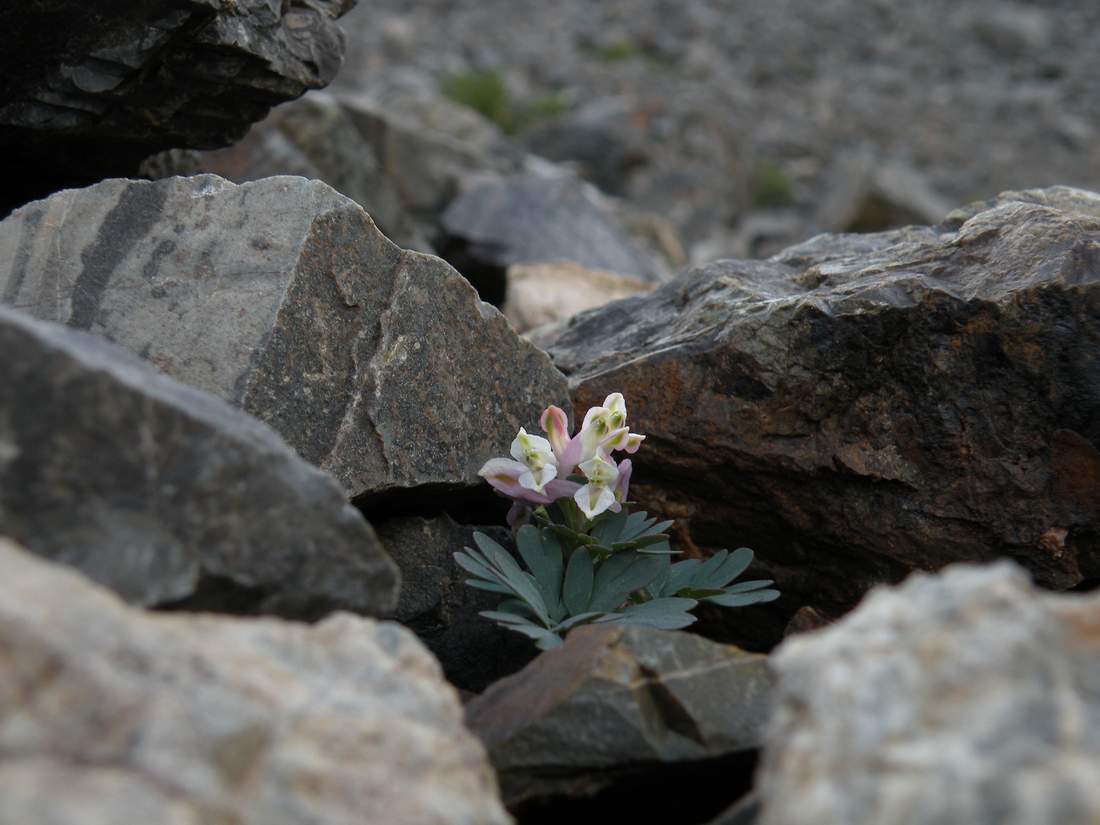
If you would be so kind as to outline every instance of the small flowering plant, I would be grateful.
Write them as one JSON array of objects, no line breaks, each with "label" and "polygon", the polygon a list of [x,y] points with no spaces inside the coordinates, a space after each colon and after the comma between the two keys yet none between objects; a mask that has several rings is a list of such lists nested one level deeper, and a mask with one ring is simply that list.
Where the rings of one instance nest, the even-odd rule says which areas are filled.
[{"label": "small flowering plant", "polygon": [[474,533],[475,547],[453,554],[457,563],[473,577],[466,580],[468,586],[504,595],[497,609],[480,614],[530,638],[543,650],[558,646],[568,630],[579,625],[614,622],[668,629],[684,628],[696,620],[690,612],[700,601],[731,607],[771,601],[780,596],[770,579],[731,584],[749,566],[754,553],[745,547],[730,553],[724,549],[707,560],[691,559],[671,563],[672,551],[666,531],[672,523],[629,511],[627,495],[633,466],[629,457],[616,461],[615,453],[636,454],[646,436],[630,432],[624,396],[613,392],[600,407],[589,408],[579,432],[570,436],[565,411],[552,405],[543,412],[539,423],[546,436],[532,435],[522,427],[511,445],[510,458],[489,459],[479,473],[497,492],[513,501],[507,519],[515,534],[517,548],[526,570],[506,549],[483,533]]}]

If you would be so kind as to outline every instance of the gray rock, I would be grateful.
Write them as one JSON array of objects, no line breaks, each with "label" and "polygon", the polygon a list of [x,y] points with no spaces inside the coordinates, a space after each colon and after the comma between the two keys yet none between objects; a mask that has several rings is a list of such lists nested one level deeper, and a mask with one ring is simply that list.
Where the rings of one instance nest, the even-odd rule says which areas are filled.
[{"label": "gray rock", "polygon": [[344,38],[335,20],[351,8],[356,0],[175,0],[142,4],[113,0],[55,0],[47,4],[6,4],[0,11],[0,32],[4,32],[4,48],[0,52],[0,156],[5,183],[0,212],[66,186],[83,185],[105,177],[132,174],[143,156],[172,147],[212,148],[236,141],[274,105],[331,82],[343,60]]},{"label": "gray rock", "polygon": [[1003,563],[990,567],[953,566],[938,576],[914,575],[901,588],[875,590],[857,610],[830,628],[786,641],[772,657],[780,682],[758,781],[763,807],[760,825],[783,825],[810,822],[826,825],[1084,825],[1100,818],[1100,661],[1097,656],[1097,596],[1042,594],[1014,564]]},{"label": "gray rock", "polygon": [[275,620],[183,615],[152,615],[129,608],[79,575],[31,556],[0,538],[0,574],[6,584],[0,596],[0,720],[0,822],[36,825],[143,823],[273,825],[312,823],[438,823],[442,825],[505,825],[511,821],[502,808],[484,750],[463,726],[462,709],[454,692],[442,679],[437,664],[407,629],[339,613],[314,627]]},{"label": "gray rock", "polygon": [[619,776],[657,765],[671,766],[758,748],[770,706],[771,681],[765,657],[684,633],[633,627],[587,626],[571,632],[563,646],[542,654],[523,671],[497,683],[467,705],[467,724],[487,745],[493,766],[497,769],[505,802],[511,807],[526,800],[553,795],[586,796],[614,783]]},{"label": "gray rock", "polygon": [[24,207],[0,225],[0,299],[28,313],[92,332],[125,346],[173,377],[225,399],[273,426],[305,459],[333,473],[352,496],[425,486],[480,484],[476,472],[487,458],[501,453],[521,426],[532,427],[547,403],[568,404],[565,381],[542,352],[518,338],[498,312],[480,301],[468,283],[439,258],[402,250],[387,240],[360,207],[324,184],[291,177],[273,178],[237,186],[212,175],[154,182],[112,180],[84,190],[67,191]]},{"label": "gray rock", "polygon": [[212,397],[160,375],[129,353],[85,334],[38,321],[0,305],[0,497],[0,535],[9,535],[40,555],[71,564],[134,603],[316,617],[337,608],[380,614],[391,610],[397,599],[398,571],[361,515],[348,504],[334,480],[297,457],[271,429]]},{"label": "gray rock", "polygon": [[366,139],[341,102],[324,93],[314,93],[276,109],[265,119],[254,126],[242,140],[227,148],[202,152],[172,150],[146,159],[141,169],[147,177],[157,179],[179,175],[216,174],[238,184],[281,175],[294,175],[323,181],[364,208],[381,231],[400,246],[430,253],[433,248],[404,208],[397,184],[384,166],[373,145]]},{"label": "gray rock", "polygon": [[927,178],[906,164],[896,161],[889,161],[865,151],[845,153],[835,162],[825,178],[825,190],[815,215],[816,224],[826,232],[872,232],[913,224],[938,224],[951,208],[951,204],[933,189]]},{"label": "gray rock", "polygon": [[826,619],[848,610],[873,583],[898,581],[912,570],[1007,556],[1020,560],[1044,585],[1067,589],[1100,575],[1100,221],[1051,192],[1048,205],[1009,199],[970,218],[955,231],[915,228],[868,236],[822,236],[765,261],[721,261],[693,270],[646,296],[629,298],[577,316],[553,340],[539,339],[570,378],[578,415],[613,391],[625,393],[635,431],[651,434],[637,458],[630,491],[646,509],[685,521],[696,543],[706,547],[752,546],[766,578],[775,578],[784,598],[730,627],[731,640],[750,646],[775,643],[794,610],[810,604]]},{"label": "gray rock", "polygon": [[510,265],[569,262],[593,269],[601,269],[646,280],[656,280],[653,268],[643,260],[623,233],[585,193],[584,185],[572,176],[545,177],[537,175],[517,175],[502,181],[491,181],[471,188],[453,201],[443,214],[441,226],[451,241],[444,249],[445,256],[477,284],[487,284],[493,292],[503,292],[504,273]]},{"label": "gray rock", "polygon": [[464,584],[469,575],[454,562],[453,554],[472,544],[474,529],[487,533],[507,547],[510,543],[507,529],[459,525],[446,514],[429,518],[410,517],[389,519],[377,526],[379,539],[401,570],[402,586],[394,618],[413,630],[439,661],[448,680],[457,687],[466,691],[481,692],[492,682],[520,669],[532,659],[537,651],[530,641],[478,615],[479,611],[495,609],[501,599],[499,595],[473,589]]}]

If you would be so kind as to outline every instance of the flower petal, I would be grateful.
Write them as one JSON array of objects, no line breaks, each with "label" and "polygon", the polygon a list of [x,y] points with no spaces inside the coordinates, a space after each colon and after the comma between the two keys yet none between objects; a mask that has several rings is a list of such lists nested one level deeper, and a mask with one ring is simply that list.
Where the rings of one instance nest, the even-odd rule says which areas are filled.
[{"label": "flower petal", "polygon": [[519,480],[521,475],[528,471],[527,466],[519,462],[504,458],[493,458],[486,462],[478,472],[492,487],[508,496],[515,497],[521,496],[524,492]]},{"label": "flower petal", "polygon": [[608,509],[615,503],[615,497],[613,493],[606,485],[593,483],[589,483],[578,489],[574,496],[574,500],[587,518],[591,519]]},{"label": "flower petal", "polygon": [[551,405],[544,410],[540,418],[540,425],[547,434],[549,442],[559,463],[570,439],[568,432],[568,420],[566,414],[561,408]]},{"label": "flower petal", "polygon": [[627,453],[632,454],[636,453],[645,439],[645,435],[635,433],[631,433],[627,436],[625,444],[623,447]]},{"label": "flower petal", "polygon": [[619,473],[614,490],[614,495],[617,503],[621,503],[627,500],[630,479],[632,472],[632,461],[629,459],[624,459],[619,463],[618,468]]}]

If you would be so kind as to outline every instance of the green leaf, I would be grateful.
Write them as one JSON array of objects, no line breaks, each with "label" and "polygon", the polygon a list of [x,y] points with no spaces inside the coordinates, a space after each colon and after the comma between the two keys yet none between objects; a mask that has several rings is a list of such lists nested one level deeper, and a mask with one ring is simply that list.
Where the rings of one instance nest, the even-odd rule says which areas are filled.
[{"label": "green leaf", "polygon": [[773,601],[779,598],[780,594],[778,590],[766,589],[743,593],[725,594],[705,597],[702,601],[704,601],[726,607],[737,607]]},{"label": "green leaf", "polygon": [[486,581],[479,579],[466,579],[465,584],[473,588],[490,592],[509,595],[514,595],[513,591],[509,588],[494,582]]},{"label": "green leaf", "polygon": [[516,537],[517,549],[532,574],[552,620],[560,620],[562,612],[560,605],[562,577],[564,565],[560,543],[551,531],[538,529],[530,524],[519,529]]},{"label": "green leaf", "polygon": [[666,531],[674,522],[673,520],[667,520],[646,527],[646,528],[640,535],[646,536],[660,534],[664,534]]},{"label": "green leaf", "polygon": [[630,606],[621,612],[619,621],[624,624],[640,625],[662,629],[677,629],[688,626],[696,621],[696,617],[686,612],[696,606],[696,600],[681,598],[662,598]]},{"label": "green leaf", "polygon": [[752,550],[748,548],[739,548],[730,555],[714,574],[713,578],[708,581],[708,586],[724,587],[741,575],[751,563],[754,555]]},{"label": "green leaf", "polygon": [[664,567],[660,558],[633,553],[619,553],[601,565],[595,577],[592,597],[588,607],[592,610],[605,611],[614,610],[632,593],[645,587],[661,573]]},{"label": "green leaf", "polygon": [[591,534],[601,545],[610,546],[619,539],[629,517],[629,513],[624,508],[617,513],[606,512],[592,529]]},{"label": "green leaf", "polygon": [[532,577],[520,568],[518,564],[505,549],[483,533],[475,532],[474,539],[488,560],[503,578],[502,583],[513,588],[516,594],[529,603],[536,616],[547,626],[552,625],[546,605]]},{"label": "green leaf", "polygon": [[693,575],[690,586],[696,589],[720,589],[725,582],[716,585],[713,581],[717,580],[720,569],[730,555],[728,550],[722,549],[703,562]]},{"label": "green leaf", "polygon": [[501,578],[497,572],[479,558],[470,548],[466,548],[467,553],[457,552],[453,553],[453,558],[458,565],[468,572],[483,579],[490,581],[497,581]]},{"label": "green leaf", "polygon": [[571,615],[577,615],[586,611],[591,598],[594,579],[594,572],[592,558],[588,552],[582,548],[578,548],[572,554],[565,575],[563,591],[563,600],[567,609]]},{"label": "green leaf", "polygon": [[698,559],[688,559],[672,564],[668,581],[665,589],[665,593],[674,594],[685,587],[692,586],[695,572],[703,563]]},{"label": "green leaf", "polygon": [[612,545],[612,549],[616,551],[628,549],[637,549],[661,543],[668,544],[668,535],[660,534],[642,536],[632,540],[624,542],[617,542]]},{"label": "green leaf", "polygon": [[599,611],[589,611],[571,617],[552,629],[556,632],[562,633],[579,625],[592,622],[607,614]]},{"label": "green leaf", "polygon": [[533,612],[530,606],[524,600],[513,598],[509,598],[501,601],[497,606],[496,611],[513,614],[529,620],[537,621],[538,617]]},{"label": "green leaf", "polygon": [[679,555],[680,551],[673,550],[666,538],[658,543],[645,547],[641,548],[636,551],[643,554],[656,555]]},{"label": "green leaf", "polygon": [[542,649],[548,649],[561,643],[561,637],[552,631],[512,614],[495,611],[482,611],[479,615],[493,620],[507,629],[517,632],[536,640],[536,645]]},{"label": "green leaf", "polygon": [[620,540],[629,540],[641,534],[648,526],[656,521],[656,519],[651,520],[647,519],[647,513],[643,511],[639,511],[630,515],[627,519],[620,536]]},{"label": "green leaf", "polygon": [[774,584],[774,580],[754,580],[743,582],[723,588],[723,592],[729,594],[747,592],[764,588]]}]

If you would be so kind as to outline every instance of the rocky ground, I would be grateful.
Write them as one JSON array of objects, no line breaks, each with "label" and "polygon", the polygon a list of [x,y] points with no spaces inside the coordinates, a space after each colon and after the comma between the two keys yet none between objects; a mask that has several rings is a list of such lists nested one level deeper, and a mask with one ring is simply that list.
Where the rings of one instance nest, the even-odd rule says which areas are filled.
[{"label": "rocky ground", "polygon": [[[737,825],[980,823],[1083,825],[1099,818],[1097,596],[1100,579],[1100,193],[1094,50],[1085,42],[1100,13],[1083,3],[691,3],[372,2],[168,0],[154,8],[112,3],[1,11],[0,158],[10,173],[0,230],[0,730],[0,821],[39,824],[146,822],[469,824],[615,820]],[[743,607],[700,606],[697,624],[589,623],[547,652],[481,616],[501,596],[471,587],[453,552],[495,538],[505,565],[538,566],[478,470],[553,403],[577,424],[613,392],[626,394],[631,429],[647,436],[633,460],[630,499],[674,523],[668,538],[692,571],[726,562],[719,548],[752,547],[748,577],[775,583],[777,600]],[[584,606],[605,580],[590,570]]]}]

